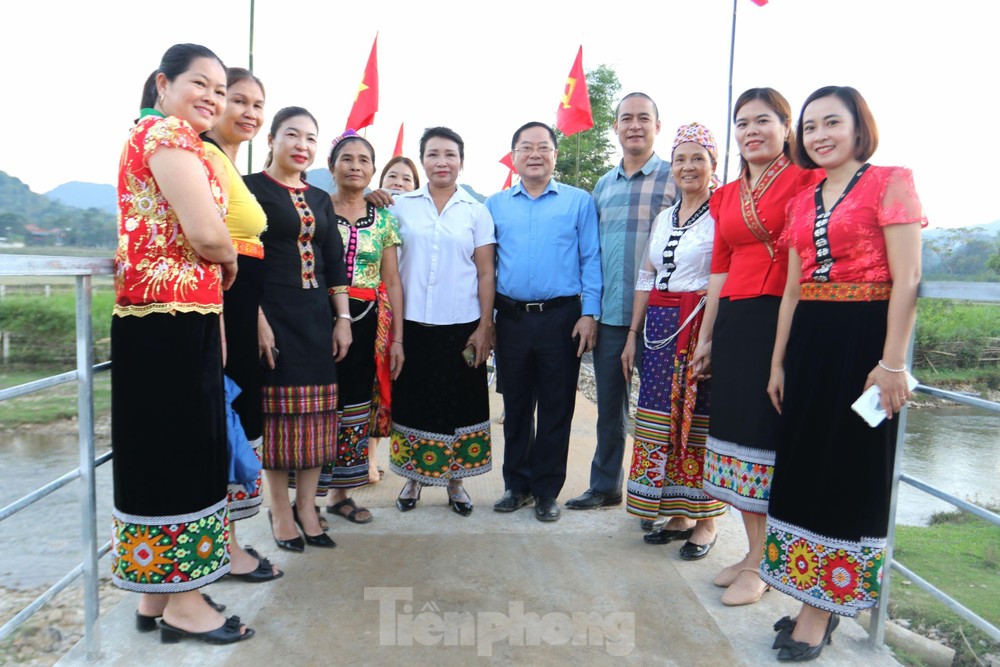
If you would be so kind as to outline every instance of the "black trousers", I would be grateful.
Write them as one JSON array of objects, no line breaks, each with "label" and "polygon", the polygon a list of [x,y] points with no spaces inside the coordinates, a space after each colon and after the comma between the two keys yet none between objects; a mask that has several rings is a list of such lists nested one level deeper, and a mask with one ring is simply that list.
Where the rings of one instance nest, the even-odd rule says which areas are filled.
[{"label": "black trousers", "polygon": [[538,497],[557,497],[565,481],[570,431],[574,412],[581,358],[576,355],[579,340],[572,337],[572,330],[582,314],[579,302],[568,302],[540,313],[498,311],[496,325],[497,333],[496,364],[503,369],[504,432],[505,444],[503,470],[505,488],[519,493],[529,492]]}]

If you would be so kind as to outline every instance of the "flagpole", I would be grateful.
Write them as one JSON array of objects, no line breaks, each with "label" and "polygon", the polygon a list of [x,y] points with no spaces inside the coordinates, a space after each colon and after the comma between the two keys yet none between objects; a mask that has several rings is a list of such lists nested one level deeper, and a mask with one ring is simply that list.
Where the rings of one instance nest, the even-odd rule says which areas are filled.
[{"label": "flagpole", "polygon": [[730,110],[732,106],[732,88],[734,60],[737,8],[737,0],[733,0],[733,8],[730,51],[728,82],[728,87],[727,108],[725,117],[727,129],[723,181],[723,185],[728,182],[728,174],[732,123],[730,121]]},{"label": "flagpole", "polygon": [[[250,0],[250,15],[249,38],[249,44],[248,67],[249,71],[253,74],[253,46],[254,24],[254,14],[255,4],[254,0]],[[252,141],[248,141],[248,151],[247,174],[252,173]]]},{"label": "flagpole", "polygon": [[575,186],[579,188],[580,166],[580,139],[581,131],[576,133],[577,138],[576,145],[576,157],[575,180]]}]

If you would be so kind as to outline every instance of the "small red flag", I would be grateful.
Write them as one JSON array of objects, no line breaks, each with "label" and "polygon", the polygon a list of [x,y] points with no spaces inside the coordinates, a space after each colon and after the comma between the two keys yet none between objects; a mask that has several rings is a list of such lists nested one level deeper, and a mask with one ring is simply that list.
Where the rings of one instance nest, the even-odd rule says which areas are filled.
[{"label": "small red flag", "polygon": [[400,156],[403,154],[403,150],[404,124],[401,122],[399,129],[395,146],[392,157]]},{"label": "small red flag", "polygon": [[513,177],[516,173],[515,167],[514,169],[512,152],[509,152],[499,160],[500,163],[508,167],[509,171],[503,186],[500,190],[505,190],[512,187]]},{"label": "small red flag", "polygon": [[768,3],[768,0],[750,0],[753,2],[757,5],[762,7]]},{"label": "small red flag", "polygon": [[378,109],[378,78],[377,55],[377,33],[365,68],[363,78],[358,88],[352,108],[347,121],[346,129],[360,130],[374,123],[374,116]]},{"label": "small red flag", "polygon": [[592,128],[594,124],[585,75],[582,63],[582,45],[581,45],[566,82],[564,94],[557,111],[556,127],[566,136]]}]

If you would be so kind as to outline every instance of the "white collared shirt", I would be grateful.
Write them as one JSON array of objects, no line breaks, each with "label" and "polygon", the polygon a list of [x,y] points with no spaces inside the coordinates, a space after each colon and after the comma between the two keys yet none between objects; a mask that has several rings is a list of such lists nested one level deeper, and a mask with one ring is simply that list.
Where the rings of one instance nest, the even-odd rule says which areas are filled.
[{"label": "white collared shirt", "polygon": [[478,296],[478,274],[473,255],[476,248],[495,243],[493,219],[487,208],[460,186],[439,214],[426,185],[412,192],[395,195],[395,205],[390,209],[399,221],[402,244],[399,248],[399,268],[404,296],[404,315],[407,320],[436,325],[467,323],[479,319],[481,315]]}]

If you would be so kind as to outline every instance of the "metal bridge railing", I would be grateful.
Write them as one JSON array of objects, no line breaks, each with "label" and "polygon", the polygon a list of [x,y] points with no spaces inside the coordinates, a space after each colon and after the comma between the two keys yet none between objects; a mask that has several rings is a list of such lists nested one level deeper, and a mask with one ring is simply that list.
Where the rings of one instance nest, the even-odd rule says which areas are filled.
[{"label": "metal bridge railing", "polygon": [[[902,472],[901,467],[901,454],[904,444],[907,416],[907,410],[905,406],[898,416],[899,421],[885,560],[888,567],[883,568],[882,595],[869,630],[870,640],[875,647],[884,644],[892,569],[896,571],[961,617],[982,631],[994,641],[1000,644],[1000,628],[982,618],[893,558],[895,535],[895,520],[900,482],[907,484],[1000,527],[1000,516],[983,508],[956,497]],[[934,283],[922,283],[919,293],[921,297],[971,301],[1000,304],[1000,283]],[[990,401],[925,385],[918,384],[916,391],[964,405],[1000,413],[1000,404]],[[913,341],[911,337],[908,363],[912,368],[912,355]]]},{"label": "metal bridge railing", "polygon": [[91,316],[92,277],[96,275],[112,275],[113,260],[63,257],[0,255],[0,276],[74,276],[76,280],[76,366],[75,370],[5,389],[0,389],[0,401],[17,397],[69,382],[77,382],[79,467],[0,509],[0,522],[77,479],[81,480],[80,497],[82,532],[82,561],[0,628],[0,642],[23,624],[41,607],[81,576],[83,580],[85,613],[84,640],[88,658],[95,661],[100,653],[100,640],[97,621],[99,616],[98,577],[98,560],[110,550],[110,541],[98,547],[95,473],[97,467],[111,459],[111,451],[95,458],[93,391],[94,374],[110,369],[110,362],[94,366],[93,361],[93,336]]}]

